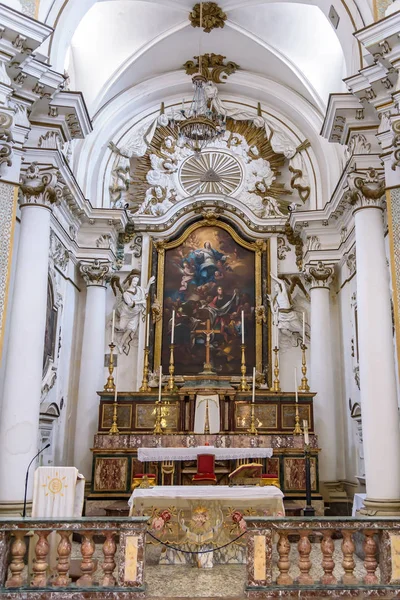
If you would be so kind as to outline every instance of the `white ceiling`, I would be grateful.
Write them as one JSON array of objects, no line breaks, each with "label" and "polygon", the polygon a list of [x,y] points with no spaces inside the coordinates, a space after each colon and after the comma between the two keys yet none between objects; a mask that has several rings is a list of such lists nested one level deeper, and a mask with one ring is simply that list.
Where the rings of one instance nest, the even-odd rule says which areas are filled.
[{"label": "white ceiling", "polygon": [[[228,19],[224,28],[201,34],[199,28],[193,29],[188,20],[188,13],[194,4],[193,0],[107,0],[95,3],[81,21],[74,34],[66,65],[71,76],[73,88],[83,91],[90,111],[94,115],[105,102],[124,90],[159,75],[180,69],[183,63],[198,54],[200,42],[202,51],[222,54],[239,64],[242,70],[262,75],[295,91],[309,101],[322,113],[330,92],[345,91],[341,79],[346,76],[345,63],[342,47],[330,23],[319,7],[305,4],[253,1],[239,2],[221,0],[220,6],[227,11]],[[188,94],[190,94],[190,80],[188,76]]]}]

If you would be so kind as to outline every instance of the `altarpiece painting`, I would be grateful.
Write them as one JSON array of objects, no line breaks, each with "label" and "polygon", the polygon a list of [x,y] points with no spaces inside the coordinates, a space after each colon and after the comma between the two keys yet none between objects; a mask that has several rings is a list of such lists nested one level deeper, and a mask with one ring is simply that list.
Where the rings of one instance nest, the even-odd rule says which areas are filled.
[{"label": "altarpiece painting", "polygon": [[161,352],[155,354],[155,368],[161,363],[166,373],[169,364],[172,321],[172,311],[175,310],[175,374],[186,376],[197,375],[203,371],[208,329],[209,337],[211,365],[217,375],[229,377],[240,375],[242,330],[242,314],[243,310],[246,351],[246,362],[249,374],[254,364],[262,371],[262,327],[256,320],[256,307],[261,304],[261,256],[265,251],[262,244],[252,243],[242,239],[233,228],[222,222],[215,220],[213,224],[202,222],[192,225],[176,240],[158,246],[159,257],[157,298],[162,301],[162,322],[157,324],[155,349],[161,348]]}]

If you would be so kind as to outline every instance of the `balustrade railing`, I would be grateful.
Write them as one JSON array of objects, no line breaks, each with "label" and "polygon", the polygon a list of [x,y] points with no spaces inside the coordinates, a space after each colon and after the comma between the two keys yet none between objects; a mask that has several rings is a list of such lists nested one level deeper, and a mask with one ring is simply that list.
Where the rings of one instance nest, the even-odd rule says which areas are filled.
[{"label": "balustrade railing", "polygon": [[289,517],[276,519],[267,517],[245,517],[248,529],[246,597],[250,598],[291,597],[309,597],[311,589],[316,597],[359,597],[375,596],[387,598],[400,597],[400,520],[376,517],[356,518],[336,517],[306,518]]},{"label": "balustrade railing", "polygon": [[[44,590],[72,592],[70,597],[66,592],[61,598],[78,598],[109,599],[111,590],[118,593],[118,598],[125,599],[144,596],[145,537],[147,517],[113,518],[96,518],[73,519],[0,519],[0,598],[7,589],[7,598],[24,598],[35,597],[35,592],[42,593],[36,596],[40,599],[54,596],[42,595]],[[73,582],[70,574],[72,558],[77,564],[78,575]],[[54,568],[50,567],[51,546],[54,546]],[[73,533],[80,542],[73,543]],[[53,537],[52,544],[48,541]]]}]

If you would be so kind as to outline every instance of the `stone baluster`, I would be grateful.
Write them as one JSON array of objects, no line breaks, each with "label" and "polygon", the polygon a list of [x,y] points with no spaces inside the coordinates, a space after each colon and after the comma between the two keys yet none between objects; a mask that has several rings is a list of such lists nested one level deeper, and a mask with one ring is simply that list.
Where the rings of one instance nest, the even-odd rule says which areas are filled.
[{"label": "stone baluster", "polygon": [[313,578],[311,577],[309,573],[312,565],[310,559],[311,548],[311,544],[309,538],[309,532],[305,530],[300,531],[300,538],[298,544],[299,561],[298,564],[300,570],[300,574],[298,578],[298,583],[304,585],[308,585],[314,582]]},{"label": "stone baluster", "polygon": [[343,539],[342,544],[343,559],[342,566],[345,572],[342,579],[342,583],[346,585],[352,585],[357,583],[357,579],[353,573],[355,566],[354,556],[355,546],[353,540],[352,534],[353,532],[349,530],[342,530]]},{"label": "stone baluster", "polygon": [[11,557],[12,557],[10,566],[11,576],[6,583],[6,588],[15,587],[19,587],[23,585],[23,580],[22,573],[25,565],[24,563],[24,559],[26,551],[26,544],[24,540],[25,531],[15,531],[15,538],[11,546]]},{"label": "stone baluster", "polygon": [[58,532],[61,537],[57,550],[58,555],[56,568],[57,572],[57,577],[53,582],[53,586],[60,587],[66,587],[70,583],[70,579],[68,575],[70,565],[71,545],[70,536],[71,534],[67,531],[60,531]]},{"label": "stone baluster", "polygon": [[42,587],[46,586],[47,580],[47,572],[48,564],[46,560],[49,550],[49,543],[47,539],[51,531],[38,531],[37,534],[39,538],[35,547],[35,557],[32,568],[33,572],[33,578],[31,582],[31,586],[36,587]]},{"label": "stone baluster", "polygon": [[95,565],[92,557],[95,551],[95,544],[93,540],[94,532],[89,531],[83,533],[83,538],[81,546],[81,552],[82,556],[81,567],[80,567],[83,574],[76,582],[77,586],[90,587],[93,583],[93,574],[95,570]]},{"label": "stone baluster", "polygon": [[323,533],[323,537],[321,540],[321,550],[323,558],[322,561],[322,566],[324,573],[321,579],[321,583],[328,585],[335,584],[337,581],[333,574],[333,572],[335,565],[333,558],[334,550],[334,543],[332,539],[332,530],[324,530]]},{"label": "stone baluster", "polygon": [[116,564],[114,559],[116,551],[116,545],[115,538],[116,532],[109,531],[105,531],[104,534],[106,539],[103,544],[104,561],[102,566],[104,574],[102,581],[102,586],[107,587],[116,585],[116,580],[113,574]]},{"label": "stone baluster", "polygon": [[371,530],[365,530],[364,533],[365,537],[363,546],[365,555],[364,566],[367,572],[363,580],[365,584],[369,585],[373,585],[378,583],[378,578],[375,573],[377,568],[376,551],[377,553],[377,545],[374,538],[375,531]]},{"label": "stone baluster", "polygon": [[293,578],[289,575],[290,563],[289,559],[290,547],[290,543],[288,539],[288,531],[279,531],[279,540],[277,546],[277,550],[279,555],[279,559],[277,563],[278,568],[280,572],[279,576],[277,578],[277,583],[280,585],[291,585],[293,582]]}]

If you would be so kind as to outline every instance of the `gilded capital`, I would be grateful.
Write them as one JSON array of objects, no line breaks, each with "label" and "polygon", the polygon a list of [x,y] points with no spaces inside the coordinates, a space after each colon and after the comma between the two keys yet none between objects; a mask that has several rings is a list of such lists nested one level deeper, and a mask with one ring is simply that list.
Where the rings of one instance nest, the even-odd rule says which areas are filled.
[{"label": "gilded capital", "polygon": [[356,172],[351,174],[348,181],[349,185],[349,190],[346,195],[346,201],[352,206],[354,211],[366,208],[383,208],[383,204],[385,189],[385,181],[383,173],[374,168],[369,168],[366,172],[360,173]]},{"label": "gilded capital", "polygon": [[110,280],[112,275],[111,268],[111,262],[107,260],[97,259],[89,259],[80,261],[80,272],[87,286],[97,286],[106,287]]},{"label": "gilded capital", "polygon": [[322,288],[329,289],[334,277],[334,268],[320,261],[315,264],[309,264],[305,266],[306,274],[306,278],[312,288]]},{"label": "gilded capital", "polygon": [[58,169],[33,162],[29,166],[24,172],[21,177],[19,192],[19,197],[20,205],[40,205],[50,208],[55,204],[59,204],[62,198],[65,184]]}]

